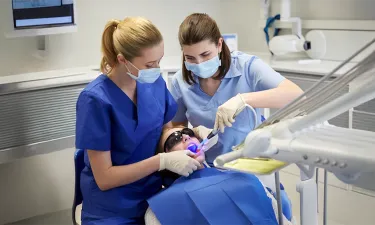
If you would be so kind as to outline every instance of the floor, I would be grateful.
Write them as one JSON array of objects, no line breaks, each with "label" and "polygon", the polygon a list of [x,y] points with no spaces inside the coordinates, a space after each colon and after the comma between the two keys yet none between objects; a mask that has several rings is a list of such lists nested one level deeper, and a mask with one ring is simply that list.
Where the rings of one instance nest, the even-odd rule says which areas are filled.
[{"label": "floor", "polygon": [[[71,214],[71,210],[63,210],[65,211],[61,211],[49,214],[36,217],[21,221],[13,223],[6,225],[72,225]],[[341,225],[343,224],[336,223],[333,221],[327,221],[327,225]],[[79,219],[79,218],[80,217],[76,218]],[[299,222],[296,223],[299,224]]]},{"label": "floor", "polygon": [[39,216],[24,220],[9,224],[7,225],[72,225],[71,212],[71,210],[63,210],[65,211],[61,211],[52,213],[45,215]]},{"label": "floor", "polygon": [[[67,209],[69,210],[65,210],[52,213],[35,217],[20,221],[8,224],[6,225],[72,225],[72,220],[71,209]],[[76,214],[76,219],[79,224],[80,224],[80,213],[82,205],[78,205],[77,207]]]}]

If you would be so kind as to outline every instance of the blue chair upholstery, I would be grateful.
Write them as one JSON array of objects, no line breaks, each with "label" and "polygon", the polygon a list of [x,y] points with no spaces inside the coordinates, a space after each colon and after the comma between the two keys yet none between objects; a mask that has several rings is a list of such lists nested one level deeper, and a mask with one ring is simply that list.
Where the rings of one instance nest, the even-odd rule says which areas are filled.
[{"label": "blue chair upholstery", "polygon": [[82,203],[83,199],[83,198],[80,187],[80,177],[81,173],[85,166],[84,161],[84,150],[82,149],[77,149],[75,152],[74,156],[75,174],[75,187],[73,204],[72,209],[72,217],[73,225],[78,225],[75,214],[77,206]]},{"label": "blue chair upholstery", "polygon": [[[292,221],[292,205],[290,200],[285,190],[283,185],[280,182],[280,190],[281,202],[283,215],[290,221]],[[277,199],[277,197],[276,193],[271,190],[271,189],[267,187],[266,189]]]}]

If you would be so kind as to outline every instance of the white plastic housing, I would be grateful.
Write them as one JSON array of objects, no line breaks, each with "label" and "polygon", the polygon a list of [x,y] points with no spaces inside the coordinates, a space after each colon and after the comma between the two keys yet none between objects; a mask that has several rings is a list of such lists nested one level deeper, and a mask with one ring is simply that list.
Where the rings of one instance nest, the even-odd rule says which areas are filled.
[{"label": "white plastic housing", "polygon": [[314,179],[308,179],[310,180],[300,181],[297,185],[297,190],[300,194],[300,214],[301,224],[306,225],[318,225],[317,204],[317,185]]},{"label": "white plastic housing", "polygon": [[289,53],[300,52],[305,51],[304,47],[305,41],[303,38],[299,38],[298,36],[294,35],[280,35],[282,36],[277,36],[272,38],[269,43],[269,48],[271,52],[275,55],[285,55]]}]

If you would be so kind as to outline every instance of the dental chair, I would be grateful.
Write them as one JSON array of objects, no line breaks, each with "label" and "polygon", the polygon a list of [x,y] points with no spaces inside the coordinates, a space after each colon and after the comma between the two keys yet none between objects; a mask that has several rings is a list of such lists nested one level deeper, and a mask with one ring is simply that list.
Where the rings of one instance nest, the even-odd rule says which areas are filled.
[{"label": "dental chair", "polygon": [[84,150],[82,149],[77,149],[75,152],[74,156],[75,174],[75,184],[74,197],[72,209],[72,219],[73,225],[80,225],[81,223],[80,218],[78,222],[77,222],[76,218],[76,214],[77,206],[78,206],[82,203],[83,199],[83,198],[80,187],[80,179],[81,173],[85,166],[84,161]]}]

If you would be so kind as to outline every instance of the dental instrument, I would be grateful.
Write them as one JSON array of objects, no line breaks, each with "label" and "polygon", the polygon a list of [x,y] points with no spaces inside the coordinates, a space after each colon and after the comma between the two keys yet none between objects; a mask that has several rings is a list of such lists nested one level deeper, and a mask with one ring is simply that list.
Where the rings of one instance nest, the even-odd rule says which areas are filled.
[{"label": "dental instrument", "polygon": [[[342,182],[368,190],[375,190],[375,156],[373,148],[375,141],[375,132],[338,127],[330,125],[327,121],[355,107],[375,98],[375,51],[367,51],[367,56],[344,74],[336,78],[328,84],[324,83],[334,74],[360,53],[365,54],[367,49],[375,45],[374,39],[342,63],[330,73],[325,76],[297,99],[275,113],[246,137],[243,143],[235,147],[235,151],[218,156],[214,162],[215,166],[223,167],[227,163],[242,158],[265,157],[282,161],[288,164],[296,164],[301,171],[301,182],[296,186],[301,198],[301,225],[317,225],[317,188],[314,178],[315,168],[324,168],[327,172],[331,172]],[[358,83],[358,87],[341,96],[334,95],[352,82]],[[324,202],[324,213],[326,222],[326,202]],[[279,171],[278,167],[275,172]]]},{"label": "dental instrument", "polygon": [[[204,152],[208,150],[210,148],[206,148],[200,149],[197,147],[199,146],[194,143],[192,143],[188,145],[187,149],[193,152],[193,153],[197,153],[201,151],[202,149]],[[211,168],[205,160],[203,163],[206,168]]]},{"label": "dental instrument", "polygon": [[[235,115],[234,113],[233,119],[234,119],[247,107],[249,108],[253,115],[253,118],[255,122],[254,125],[253,130],[259,123],[257,118],[257,114],[254,108],[251,106],[247,104],[244,104],[244,106],[240,108],[237,109]],[[205,145],[208,141],[209,140],[215,136],[219,133],[219,132],[218,128],[217,130],[212,130],[210,134],[202,141],[198,148],[200,148]]]}]

